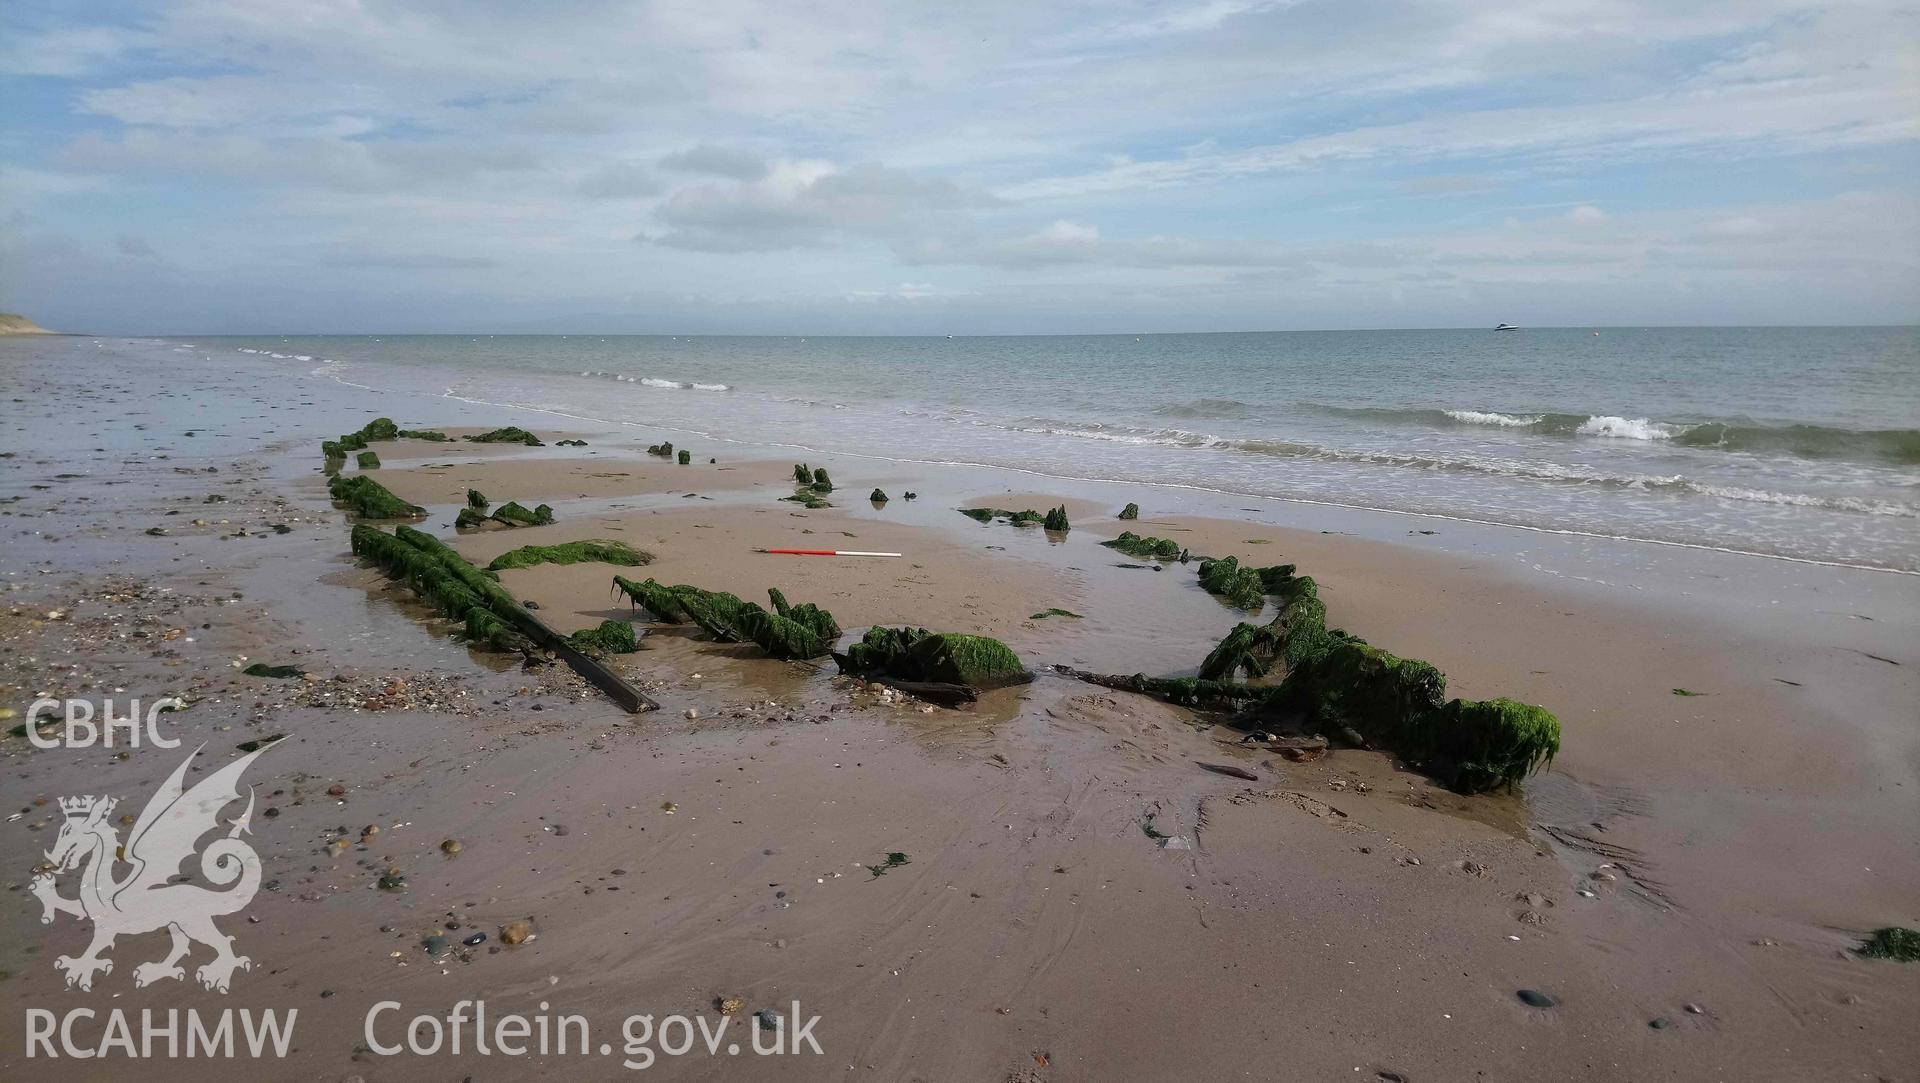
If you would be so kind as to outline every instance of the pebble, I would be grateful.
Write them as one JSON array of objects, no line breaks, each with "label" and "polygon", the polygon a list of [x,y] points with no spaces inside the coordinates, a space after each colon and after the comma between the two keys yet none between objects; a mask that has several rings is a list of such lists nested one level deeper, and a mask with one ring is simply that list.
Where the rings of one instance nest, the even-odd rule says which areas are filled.
[{"label": "pebble", "polygon": [[1516,995],[1521,1001],[1529,1006],[1542,1009],[1555,1007],[1556,1003],[1554,999],[1547,994],[1531,989],[1519,989]]},{"label": "pebble", "polygon": [[327,792],[328,796],[338,797],[343,796],[346,790],[343,784],[336,783],[328,787]]},{"label": "pebble", "polygon": [[478,946],[487,940],[487,934],[483,931],[473,933],[462,940],[462,945],[470,947]]},{"label": "pebble", "polygon": [[1662,1016],[1654,1019],[1649,1022],[1649,1026],[1654,1029],[1667,1029],[1673,1026],[1673,1021],[1668,1017]]},{"label": "pebble", "polygon": [[1685,1011],[1690,1014],[1700,1015],[1705,1013],[1705,1009],[1700,1005],[1696,1003],[1689,1003],[1685,1005]]},{"label": "pebble", "polygon": [[451,855],[459,853],[462,849],[462,845],[458,840],[452,839],[446,839],[440,845],[440,849],[444,854]]},{"label": "pebble", "polygon": [[451,949],[451,943],[448,938],[438,935],[434,935],[426,938],[423,945],[426,951],[430,956],[437,957],[448,953]]}]

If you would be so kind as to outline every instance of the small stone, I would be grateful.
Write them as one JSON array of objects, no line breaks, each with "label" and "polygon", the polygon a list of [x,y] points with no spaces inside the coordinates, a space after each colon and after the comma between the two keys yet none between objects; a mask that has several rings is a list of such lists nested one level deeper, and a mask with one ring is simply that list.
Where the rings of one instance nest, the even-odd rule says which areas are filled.
[{"label": "small stone", "polygon": [[697,709],[690,708],[685,711],[685,717],[690,720],[696,720],[699,716]]},{"label": "small stone", "polygon": [[461,943],[465,946],[472,947],[477,946],[483,943],[487,940],[487,934],[482,931],[477,931],[464,938]]},{"label": "small stone", "polygon": [[462,845],[458,840],[452,839],[446,839],[440,845],[440,849],[444,854],[451,855],[459,853],[462,849]]},{"label": "small stone", "polygon": [[1672,1020],[1668,1017],[1663,1016],[1652,1019],[1648,1025],[1653,1029],[1661,1030],[1670,1028],[1674,1025]]},{"label": "small stone", "polygon": [[346,793],[346,789],[343,784],[336,783],[329,786],[326,792],[328,796],[338,797],[342,796]]},{"label": "small stone", "polygon": [[426,938],[423,945],[429,956],[437,957],[447,954],[451,949],[451,943],[447,937],[439,935],[434,935]]},{"label": "small stone", "polygon": [[1556,1003],[1554,999],[1547,994],[1531,989],[1519,989],[1516,995],[1524,1003],[1531,1007],[1544,1009],[1555,1007]]},{"label": "small stone", "polygon": [[552,833],[556,836],[564,836],[569,834],[570,830],[566,825],[560,824],[555,824],[552,829]]},{"label": "small stone", "polygon": [[1685,1005],[1684,1010],[1690,1014],[1700,1015],[1705,1014],[1705,1009],[1700,1005],[1696,1003],[1689,1003]]}]

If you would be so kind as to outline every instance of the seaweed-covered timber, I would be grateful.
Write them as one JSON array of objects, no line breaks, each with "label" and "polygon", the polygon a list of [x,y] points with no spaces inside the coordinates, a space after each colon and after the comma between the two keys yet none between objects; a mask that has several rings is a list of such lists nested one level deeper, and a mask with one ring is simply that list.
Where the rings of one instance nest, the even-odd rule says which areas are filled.
[{"label": "seaweed-covered timber", "polygon": [[[1391,751],[1463,793],[1478,793],[1515,783],[1551,763],[1559,748],[1560,726],[1546,709],[1503,698],[1485,701],[1447,700],[1445,676],[1427,662],[1402,658],[1325,624],[1325,607],[1312,580],[1285,566],[1237,570],[1253,575],[1281,604],[1269,625],[1238,624],[1209,655],[1198,678],[1159,679],[1064,672],[1095,684],[1158,696],[1186,706],[1238,707],[1246,712],[1235,722],[1275,731],[1302,726],[1352,734],[1358,741]],[[1277,663],[1285,666],[1285,678],[1277,685],[1251,686],[1229,680],[1239,670],[1261,676]]]},{"label": "seaweed-covered timber", "polygon": [[1241,609],[1256,611],[1263,606],[1266,590],[1261,576],[1256,569],[1241,566],[1235,557],[1230,556],[1215,560],[1202,560],[1199,571],[1200,585],[1209,592],[1219,596]]},{"label": "seaweed-covered timber", "polygon": [[1260,687],[1226,681],[1191,678],[1149,678],[1142,674],[1124,675],[1102,674],[1057,664],[1054,669],[1063,675],[1104,687],[1154,696],[1178,705],[1190,707],[1208,707],[1238,710],[1270,698],[1275,690],[1273,686]]},{"label": "seaweed-covered timber", "polygon": [[588,446],[587,441],[576,439],[563,439],[555,442],[555,446],[583,447]]},{"label": "seaweed-covered timber", "polygon": [[677,461],[679,465],[689,465],[691,461],[690,451],[682,449],[677,452]]},{"label": "seaweed-covered timber", "polygon": [[377,453],[371,450],[357,452],[356,459],[357,467],[362,470],[375,469],[381,466]]},{"label": "seaweed-covered timber", "polygon": [[815,510],[833,507],[832,503],[822,497],[811,488],[799,488],[793,495],[780,498],[781,500],[799,503],[805,506],[809,510]]},{"label": "seaweed-covered timber", "polygon": [[373,440],[417,439],[444,443],[449,438],[442,432],[432,431],[400,430],[390,418],[381,417],[374,420],[353,433],[344,434],[336,440],[322,441],[323,456],[327,459],[330,468],[345,460],[346,453],[365,451]]},{"label": "seaweed-covered timber", "polygon": [[675,454],[674,445],[669,441],[647,447],[647,454],[668,458],[673,458]]},{"label": "seaweed-covered timber", "polygon": [[471,529],[483,526],[491,520],[484,509],[468,506],[460,509],[457,515],[455,523],[456,529]]},{"label": "seaweed-covered timber", "polygon": [[811,485],[812,490],[819,493],[831,493],[834,488],[827,471],[823,468],[816,468],[813,472],[813,479]]},{"label": "seaweed-covered timber", "polygon": [[752,642],[775,658],[787,660],[816,658],[828,654],[841,631],[831,614],[810,602],[791,606],[777,589],[769,591],[773,612],[726,592],[709,591],[686,584],[668,586],[649,579],[637,583],[617,575],[613,577],[614,587],[663,623],[696,623],[711,637],[722,642]]},{"label": "seaweed-covered timber", "polygon": [[494,558],[486,567],[490,571],[524,568],[546,563],[565,565],[587,562],[595,562],[627,566],[641,566],[651,562],[651,555],[635,549],[623,542],[613,541],[584,540],[551,545],[530,545],[517,548]]},{"label": "seaweed-covered timber", "polygon": [[811,485],[813,477],[811,468],[803,463],[795,463],[793,470],[796,484],[803,486]]},{"label": "seaweed-covered timber", "polygon": [[[1034,523],[1046,523],[1051,517],[1052,513],[1044,514],[1030,509],[1019,511],[995,508],[961,508],[960,513],[983,523],[989,523],[999,519],[1004,519],[1012,525],[1026,525]],[[1060,522],[1065,522],[1064,508],[1060,508]]]},{"label": "seaweed-covered timber", "polygon": [[1071,530],[1066,509],[1063,505],[1047,511],[1043,521],[1043,528],[1048,531],[1064,533]]},{"label": "seaweed-covered timber", "polygon": [[870,493],[869,500],[874,503],[880,504],[889,502],[889,497],[881,488],[876,488]]},{"label": "seaweed-covered timber", "polygon": [[1168,539],[1141,536],[1127,530],[1117,538],[1099,543],[1135,557],[1168,561],[1182,558],[1185,552],[1178,543]]},{"label": "seaweed-covered timber", "polygon": [[489,518],[510,526],[527,526],[548,525],[554,521],[553,512],[550,506],[543,503],[530,511],[516,502],[510,501],[495,509]]},{"label": "seaweed-covered timber", "polygon": [[484,511],[489,507],[490,503],[487,497],[476,489],[467,489],[466,499],[468,507]]},{"label": "seaweed-covered timber", "polygon": [[329,480],[329,492],[332,500],[345,505],[362,519],[408,519],[425,517],[425,509],[401,500],[378,482],[364,475],[357,474],[352,476],[335,476]]},{"label": "seaweed-covered timber", "polygon": [[501,649],[520,651],[532,657],[536,648],[553,652],[629,712],[656,710],[658,704],[533,615],[493,578],[434,537],[403,525],[390,534],[362,523],[352,528],[351,551],[379,566],[389,577],[406,581],[416,594],[438,607],[448,617],[463,622],[466,639]]},{"label": "seaweed-covered timber", "polygon": [[943,685],[959,686],[973,692],[1028,682],[1033,678],[1012,650],[991,637],[956,633],[937,633],[918,628],[873,627],[843,655],[835,654],[835,661],[844,672],[896,682],[911,682],[922,686]]},{"label": "seaweed-covered timber", "polygon": [[1129,502],[1116,517],[1121,520],[1137,520],[1139,516],[1139,507],[1137,503]]},{"label": "seaweed-covered timber", "polygon": [[465,439],[472,442],[491,443],[513,443],[536,447],[545,445],[534,434],[515,426],[508,426],[480,434],[468,435]]}]

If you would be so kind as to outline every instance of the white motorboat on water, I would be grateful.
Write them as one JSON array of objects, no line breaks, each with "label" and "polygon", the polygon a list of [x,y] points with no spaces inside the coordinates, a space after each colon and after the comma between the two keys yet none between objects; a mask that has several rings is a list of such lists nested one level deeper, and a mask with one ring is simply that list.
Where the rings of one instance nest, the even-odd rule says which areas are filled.
[{"label": "white motorboat on water", "polygon": [[1493,330],[1500,331],[1509,331],[1518,329],[1516,325],[1509,324],[1504,322],[1497,325]]}]

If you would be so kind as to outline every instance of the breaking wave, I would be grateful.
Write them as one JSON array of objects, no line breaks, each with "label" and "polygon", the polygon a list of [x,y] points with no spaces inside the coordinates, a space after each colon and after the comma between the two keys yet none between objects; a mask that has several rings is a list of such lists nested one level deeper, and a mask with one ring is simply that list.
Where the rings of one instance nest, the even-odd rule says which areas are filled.
[{"label": "breaking wave", "polygon": [[1223,445],[1247,454],[1392,466],[1594,486],[1611,489],[1680,492],[1742,502],[1794,506],[1890,517],[1920,517],[1920,505],[1850,497],[1835,497],[1705,483],[1680,475],[1615,474],[1585,466],[1533,460],[1511,460],[1488,457],[1428,455],[1379,451],[1347,451],[1281,441],[1229,441]]},{"label": "breaking wave", "polygon": [[616,382],[633,383],[654,388],[667,389],[723,392],[732,390],[731,385],[721,383],[668,380],[654,377],[638,377],[629,375],[596,370],[586,370],[579,373],[583,377],[604,379]]},{"label": "breaking wave", "polygon": [[1448,428],[1463,426],[1488,427],[1560,437],[1586,437],[1663,443],[1690,448],[1790,455],[1803,458],[1890,462],[1905,465],[1920,464],[1920,429],[1857,430],[1810,424],[1771,425],[1730,422],[1688,422],[1604,414],[1532,413],[1466,409],[1405,409],[1333,406],[1308,402],[1299,406],[1312,412],[1355,419]]}]

